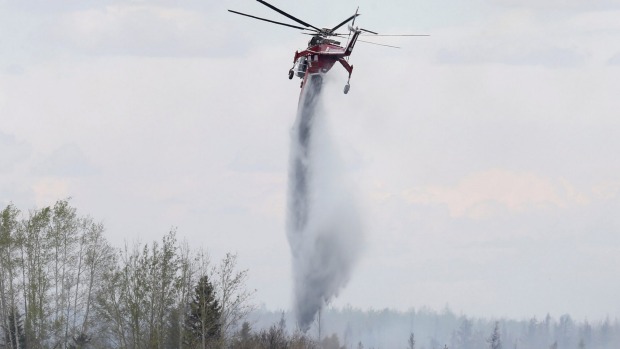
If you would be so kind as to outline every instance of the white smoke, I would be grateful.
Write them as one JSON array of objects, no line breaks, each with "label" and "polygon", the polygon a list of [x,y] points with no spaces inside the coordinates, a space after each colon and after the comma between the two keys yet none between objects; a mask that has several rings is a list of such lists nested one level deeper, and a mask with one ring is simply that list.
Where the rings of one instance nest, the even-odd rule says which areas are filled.
[{"label": "white smoke", "polygon": [[331,141],[321,102],[322,77],[318,76],[313,81],[310,77],[300,99],[296,122],[292,130],[289,189],[287,232],[293,258],[294,288],[294,307],[299,328],[307,332],[320,308],[330,302],[348,282],[354,266],[360,254],[362,232],[358,210],[347,181],[343,177],[342,164]]}]

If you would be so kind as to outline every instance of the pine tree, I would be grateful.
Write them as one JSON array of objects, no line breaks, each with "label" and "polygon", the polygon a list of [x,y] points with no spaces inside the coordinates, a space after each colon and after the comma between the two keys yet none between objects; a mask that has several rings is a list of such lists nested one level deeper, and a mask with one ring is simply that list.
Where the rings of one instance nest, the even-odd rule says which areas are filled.
[{"label": "pine tree", "polygon": [[187,333],[188,344],[202,348],[207,348],[213,343],[218,341],[221,336],[221,325],[220,321],[221,313],[221,308],[216,298],[215,289],[207,276],[203,276],[195,287],[193,295],[189,305],[189,310],[185,322],[185,329]]},{"label": "pine tree", "polygon": [[492,335],[487,340],[488,344],[489,342],[490,349],[501,349],[502,347],[501,341],[500,338],[499,326],[499,322],[496,322],[495,325]]},{"label": "pine tree", "polygon": [[414,334],[415,333],[411,332],[409,337],[408,344],[408,349],[415,349],[415,339]]},{"label": "pine tree", "polygon": [[580,339],[579,343],[578,344],[578,349],[585,349],[585,343],[583,339]]}]

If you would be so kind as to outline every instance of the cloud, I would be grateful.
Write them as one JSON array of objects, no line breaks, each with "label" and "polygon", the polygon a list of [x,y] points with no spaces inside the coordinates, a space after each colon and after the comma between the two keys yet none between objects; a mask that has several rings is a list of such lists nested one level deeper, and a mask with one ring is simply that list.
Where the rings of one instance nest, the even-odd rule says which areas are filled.
[{"label": "cloud", "polygon": [[551,10],[556,11],[588,11],[611,10],[620,8],[620,3],[616,0],[592,1],[570,0],[549,0],[545,1],[527,0],[499,0],[494,2],[494,5],[509,7],[526,8],[530,9],[547,11]]},{"label": "cloud", "polygon": [[481,64],[493,63],[561,68],[582,66],[590,62],[604,63],[609,57],[609,50],[617,52],[618,46],[608,44],[620,33],[620,25],[617,19],[620,11],[575,10],[560,14],[532,6],[532,7],[511,7],[494,12],[475,23],[464,27],[445,28],[432,35],[441,38],[436,55],[437,62],[447,64]]},{"label": "cloud", "polygon": [[0,155],[0,172],[7,172],[12,170],[15,165],[29,158],[31,152],[31,148],[29,144],[18,140],[12,135],[4,133],[0,130]]},{"label": "cloud", "polygon": [[606,181],[598,183],[593,186],[592,191],[593,196],[599,199],[606,200],[612,200],[617,198],[620,193],[620,181],[617,180],[613,181]]},{"label": "cloud", "polygon": [[99,3],[91,2],[54,2],[55,5],[41,4],[37,1],[29,1],[24,4],[16,5],[6,5],[10,17],[0,12],[0,40],[11,49],[3,58],[9,65],[18,62],[24,64],[31,60],[40,60],[65,53],[100,56],[191,57],[227,57],[245,52],[255,40],[250,39],[255,33],[241,31],[242,27],[229,25],[225,4],[212,2],[185,4],[181,7],[169,1],[146,2],[140,1],[108,1]]},{"label": "cloud", "polygon": [[231,37],[243,38],[242,34],[236,32],[236,28],[229,28],[220,16],[193,10],[162,6],[139,4],[141,5],[119,5],[68,12],[61,15],[56,23],[52,23],[46,36],[50,40],[68,49],[92,55],[127,55],[134,56],[167,57],[226,56],[243,52],[246,46],[230,40]]},{"label": "cloud", "polygon": [[619,52],[609,59],[608,64],[611,65],[620,65],[620,52]]},{"label": "cloud", "polygon": [[489,47],[481,48],[482,47],[450,49],[443,49],[438,52],[437,59],[439,63],[452,64],[476,64],[499,63],[514,65],[529,65],[533,66],[538,65],[551,68],[554,67],[573,67],[581,65],[585,62],[585,55],[573,49],[557,47],[544,47],[529,49],[524,49],[510,45],[500,45],[493,48]]},{"label": "cloud", "polygon": [[41,175],[48,176],[54,176],[63,177],[68,176],[75,177],[91,175],[97,173],[96,168],[92,166],[87,158],[76,144],[65,144],[56,150],[37,165],[35,167],[35,172]]},{"label": "cloud", "polygon": [[66,180],[49,178],[45,178],[35,182],[32,186],[32,190],[34,194],[36,206],[41,207],[51,205],[58,200],[69,197],[69,186]]},{"label": "cloud", "polygon": [[[21,0],[19,1],[7,1],[3,6],[9,10],[24,12],[32,14],[49,13],[54,13],[54,14],[95,9],[99,9],[107,7],[119,7],[129,5],[143,5],[148,4],[163,7],[179,7],[179,2],[175,0],[87,0],[80,1],[66,0],[46,1],[48,0]],[[191,0],[187,0],[182,2],[185,8],[208,10],[219,5],[217,2],[211,1]]]},{"label": "cloud", "polygon": [[515,172],[499,169],[493,169],[476,173],[462,179],[455,186],[431,186],[413,189],[403,194],[410,203],[429,205],[445,205],[453,218],[466,217],[475,219],[486,218],[499,212],[505,211],[514,213],[532,209],[541,209],[549,207],[558,207],[563,208],[573,205],[587,203],[587,198],[576,191],[570,183],[562,180],[554,181],[540,177],[532,173],[520,172]]}]

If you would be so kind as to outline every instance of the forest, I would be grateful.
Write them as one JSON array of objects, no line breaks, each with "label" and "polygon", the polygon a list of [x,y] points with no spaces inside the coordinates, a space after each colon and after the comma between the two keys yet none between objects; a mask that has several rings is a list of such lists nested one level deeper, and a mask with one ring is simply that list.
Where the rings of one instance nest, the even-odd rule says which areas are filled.
[{"label": "forest", "polygon": [[[447,307],[439,312],[425,307],[403,311],[388,309],[375,309],[365,310],[348,306],[342,308],[328,308],[322,311],[321,317],[314,324],[308,335],[315,339],[320,338],[322,347],[331,349],[342,348],[355,349],[402,348],[425,349],[500,349],[615,349],[620,348],[620,321],[607,318],[595,321],[582,320],[578,321],[566,314],[555,317],[548,314],[542,318],[517,319],[497,318],[489,319],[457,314]],[[267,328],[275,323],[288,324],[293,323],[294,316],[286,311],[272,311],[262,307],[249,314],[250,322],[257,328]]]},{"label": "forest", "polygon": [[608,349],[620,347],[620,324],[618,320],[576,321],[566,314],[556,319],[548,315],[542,319],[517,320],[476,318],[455,314],[447,308],[440,312],[424,308],[408,311],[384,310],[363,310],[350,307],[324,309],[307,334],[297,330],[291,312],[257,307],[253,292],[247,289],[248,270],[240,270],[237,265],[237,256],[231,252],[219,261],[211,261],[207,251],[179,241],[173,229],[160,240],[147,243],[126,243],[121,248],[113,246],[105,239],[105,225],[86,215],[80,215],[68,200],[59,200],[52,206],[23,212],[11,203],[0,212],[0,348],[22,349],[65,348],[77,349],[94,348],[316,348],[337,349],[344,348],[477,349],[481,348]]},{"label": "forest", "polygon": [[0,340],[1,348],[200,348],[229,346],[240,321],[252,310],[251,300],[252,294],[244,288],[248,270],[238,270],[236,254],[228,254],[220,261],[212,263],[204,249],[191,250],[187,244],[178,242],[175,231],[171,231],[160,241],[147,244],[136,243],[115,249],[106,239],[104,225],[87,216],[79,215],[67,200],[60,200],[51,207],[32,210],[25,214],[11,204],[1,211],[0,230],[0,316],[3,335]]}]

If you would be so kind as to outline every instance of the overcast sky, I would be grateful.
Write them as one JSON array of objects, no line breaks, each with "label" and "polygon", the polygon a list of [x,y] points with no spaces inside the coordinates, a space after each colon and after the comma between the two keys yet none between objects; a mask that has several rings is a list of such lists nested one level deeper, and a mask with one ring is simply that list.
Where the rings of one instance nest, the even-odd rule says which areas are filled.
[{"label": "overcast sky", "polygon": [[[271,3],[319,27],[331,27],[351,15],[359,4],[361,16],[355,24],[382,33],[429,33],[429,38],[382,38],[373,41],[402,46],[400,50],[358,43],[350,61],[355,67],[348,96],[341,93],[347,77],[339,65],[332,70],[325,92],[328,126],[365,221],[365,248],[349,285],[333,304],[370,308],[448,307],[469,315],[523,317],[569,314],[580,320],[620,316],[620,25],[620,1],[419,1],[335,1],[290,2],[275,0]],[[68,196],[80,211],[104,222],[110,242],[120,247],[124,241],[153,241],[177,226],[179,238],[208,249],[215,259],[230,251],[239,253],[241,266],[250,270],[249,287],[257,289],[256,300],[271,309],[290,308],[292,291],[289,250],[284,232],[290,131],[296,112],[300,81],[286,79],[295,50],[304,49],[308,38],[289,28],[279,27],[228,13],[227,8],[283,21],[287,19],[252,0],[67,1],[0,0],[0,204],[14,203],[23,210],[49,205]]]}]

